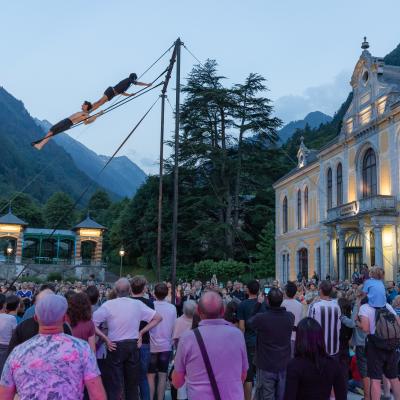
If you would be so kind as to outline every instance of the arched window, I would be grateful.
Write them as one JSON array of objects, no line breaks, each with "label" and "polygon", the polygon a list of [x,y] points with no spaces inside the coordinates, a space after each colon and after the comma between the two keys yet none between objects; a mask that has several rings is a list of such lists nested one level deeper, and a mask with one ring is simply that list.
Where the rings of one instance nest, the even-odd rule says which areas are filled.
[{"label": "arched window", "polygon": [[290,264],[289,253],[285,252],[282,255],[282,281],[286,283],[289,279],[290,268]]},{"label": "arched window", "polygon": [[301,273],[302,279],[304,276],[307,280],[308,278],[308,252],[306,248],[303,248],[298,251],[298,263],[299,273]]},{"label": "arched window", "polygon": [[377,179],[376,160],[376,156],[374,150],[370,147],[365,154],[363,159],[362,170],[363,195],[364,198],[373,196],[377,195]]},{"label": "arched window", "polygon": [[286,195],[283,200],[282,209],[282,217],[283,215],[282,221],[283,233],[286,233],[288,230],[288,203]]},{"label": "arched window", "polygon": [[329,168],[327,174],[327,208],[330,209],[332,208],[332,170],[333,169]]},{"label": "arched window", "polygon": [[336,178],[337,190],[337,206],[342,205],[343,203],[343,180],[342,169],[342,165],[340,162],[337,167],[337,174]]},{"label": "arched window", "polygon": [[308,219],[309,215],[308,208],[308,187],[306,187],[304,191],[304,226],[307,227],[309,222]]},{"label": "arched window", "polygon": [[297,193],[297,213],[298,229],[301,229],[302,225],[302,217],[301,208],[302,210],[301,203],[301,190],[299,189]]}]

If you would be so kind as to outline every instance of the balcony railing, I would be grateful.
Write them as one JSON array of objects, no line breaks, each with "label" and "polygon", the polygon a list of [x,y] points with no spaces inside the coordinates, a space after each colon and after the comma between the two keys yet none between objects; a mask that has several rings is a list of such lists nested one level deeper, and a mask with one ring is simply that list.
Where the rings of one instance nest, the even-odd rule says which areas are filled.
[{"label": "balcony railing", "polygon": [[396,199],[394,196],[378,195],[347,203],[342,205],[328,210],[327,223],[339,220],[343,220],[351,218],[358,214],[362,214],[371,213],[376,214],[377,212],[387,214],[396,215]]}]

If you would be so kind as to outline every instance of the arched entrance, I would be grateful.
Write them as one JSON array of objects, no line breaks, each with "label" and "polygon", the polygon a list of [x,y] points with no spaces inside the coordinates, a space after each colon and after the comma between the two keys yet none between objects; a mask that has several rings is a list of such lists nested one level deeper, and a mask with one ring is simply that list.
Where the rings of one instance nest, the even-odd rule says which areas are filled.
[{"label": "arched entrance", "polygon": [[303,248],[298,251],[298,270],[302,275],[303,278],[304,276],[307,280],[308,278],[308,250],[305,248]]},{"label": "arched entrance", "polygon": [[363,258],[362,237],[358,232],[354,233],[351,233],[348,237],[346,241],[345,254],[345,275],[346,279],[351,279],[352,275],[355,271],[359,272],[362,266],[363,262]]},{"label": "arched entrance", "polygon": [[[15,255],[17,247],[17,241],[15,238],[11,237],[1,237],[0,240],[0,262],[14,262],[15,260]],[[8,249],[13,249],[10,253]]]},{"label": "arched entrance", "polygon": [[81,242],[81,250],[82,264],[85,265],[91,265],[95,258],[96,242],[90,240],[86,240]]}]

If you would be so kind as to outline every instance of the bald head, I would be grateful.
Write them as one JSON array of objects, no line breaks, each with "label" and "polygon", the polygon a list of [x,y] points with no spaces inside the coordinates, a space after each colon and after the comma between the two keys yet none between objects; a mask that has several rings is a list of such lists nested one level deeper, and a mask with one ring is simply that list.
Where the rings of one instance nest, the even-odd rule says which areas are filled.
[{"label": "bald head", "polygon": [[198,309],[201,319],[213,319],[222,318],[224,311],[223,302],[221,297],[218,293],[213,291],[209,291],[204,294],[201,298],[198,305]]},{"label": "bald head", "polygon": [[118,298],[119,297],[126,297],[130,295],[130,283],[128,279],[126,278],[120,278],[115,284],[115,290]]},{"label": "bald head", "polygon": [[36,298],[35,302],[37,303],[38,302],[45,297],[51,294],[55,294],[54,293],[51,289],[45,289],[40,292],[39,293],[36,297]]}]

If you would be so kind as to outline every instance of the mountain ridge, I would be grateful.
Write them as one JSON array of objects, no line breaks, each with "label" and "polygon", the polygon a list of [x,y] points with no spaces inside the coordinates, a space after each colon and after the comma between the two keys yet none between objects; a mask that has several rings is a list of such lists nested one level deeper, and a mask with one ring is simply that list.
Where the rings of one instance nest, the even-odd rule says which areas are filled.
[{"label": "mountain ridge", "polygon": [[[98,173],[111,157],[98,154],[67,134],[68,133],[62,133],[54,137],[54,141],[66,151],[72,158],[79,169],[84,172],[93,180],[103,187],[115,193],[121,197],[132,197],[147,178],[145,172],[126,156],[116,156],[99,177]],[[47,131],[51,125],[50,121],[36,119],[36,123],[44,130]]]},{"label": "mountain ridge", "polygon": [[302,120],[298,120],[292,121],[283,126],[278,132],[279,142],[286,143],[293,135],[298,129],[305,129],[307,125],[312,129],[317,128],[322,124],[325,124],[331,122],[333,118],[326,114],[319,111],[314,111],[307,114]]},{"label": "mountain ridge", "polygon": [[48,144],[42,151],[38,151],[31,147],[31,142],[41,137],[43,133],[25,107],[23,102],[17,99],[4,88],[0,86],[0,192],[3,196],[7,197],[16,192],[28,192],[32,197],[40,202],[45,202],[54,192],[61,191],[68,193],[74,200],[82,194],[82,188],[92,185],[82,200],[84,203],[98,187],[88,176],[76,167],[71,157],[64,149],[53,142]]}]

